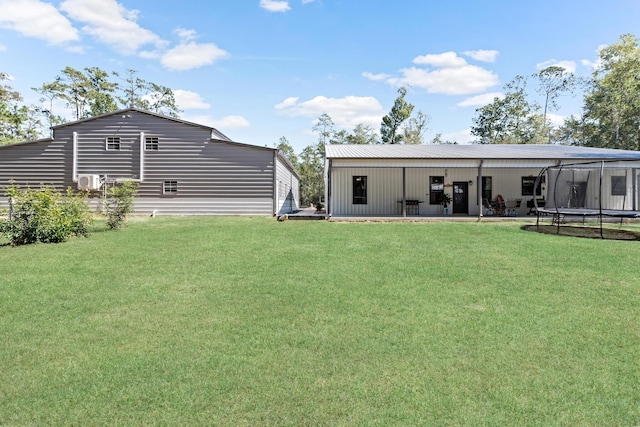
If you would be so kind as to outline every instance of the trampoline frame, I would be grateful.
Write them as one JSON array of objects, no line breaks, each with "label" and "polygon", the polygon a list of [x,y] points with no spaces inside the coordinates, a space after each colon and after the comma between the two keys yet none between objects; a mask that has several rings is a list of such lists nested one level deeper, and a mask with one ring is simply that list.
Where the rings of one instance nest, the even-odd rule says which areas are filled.
[{"label": "trampoline frame", "polygon": [[[557,226],[557,232],[560,233],[560,218],[567,216],[582,216],[584,222],[586,217],[599,217],[600,238],[604,239],[603,226],[603,217],[620,218],[620,225],[625,218],[632,219],[640,218],[640,211],[632,210],[603,209],[603,204],[602,200],[603,192],[602,188],[603,182],[603,177],[606,163],[621,163],[626,161],[638,164],[638,160],[605,160],[590,162],[565,164],[561,164],[544,167],[538,175],[534,184],[534,195],[541,184],[543,178],[549,169],[558,169],[559,171],[553,183],[554,208],[547,208],[538,206],[538,201],[536,197],[533,198],[535,208],[537,216],[536,227],[539,228],[540,219],[541,215],[546,215],[550,214],[554,215],[554,221]],[[568,208],[558,207],[557,196],[557,185],[563,169],[568,168],[572,168],[589,169],[589,165],[594,165],[600,163],[599,188],[599,193],[598,197],[599,209],[585,208]],[[632,183],[637,195],[638,191],[636,187],[637,177],[634,173],[631,178],[636,180]],[[624,168],[625,171],[639,169],[640,166],[636,167]],[[552,182],[547,182],[547,193],[551,187]],[[623,206],[627,202],[623,201]]]}]

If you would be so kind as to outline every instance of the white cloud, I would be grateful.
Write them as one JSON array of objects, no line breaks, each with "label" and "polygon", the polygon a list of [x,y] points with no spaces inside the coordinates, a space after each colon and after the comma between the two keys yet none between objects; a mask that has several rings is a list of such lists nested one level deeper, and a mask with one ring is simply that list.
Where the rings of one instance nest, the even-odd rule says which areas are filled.
[{"label": "white cloud", "polygon": [[293,117],[309,117],[315,119],[325,113],[331,117],[337,127],[348,129],[354,127],[358,124],[362,123],[367,125],[378,126],[384,113],[382,107],[376,98],[370,97],[347,96],[342,98],[329,98],[322,96],[318,96],[310,100],[302,102],[298,102],[299,98],[291,97],[278,104],[274,107],[280,114]]},{"label": "white cloud", "polygon": [[288,1],[266,0],[260,0],[260,6],[266,10],[270,12],[285,12],[291,9],[289,5]]},{"label": "white cloud", "polygon": [[303,4],[308,4],[314,2],[314,0],[302,0],[302,4],[305,5]]},{"label": "white cloud", "polygon": [[413,62],[424,67],[416,66],[400,69],[401,76],[390,76],[383,74],[375,74],[368,72],[361,74],[366,78],[379,81],[383,80],[394,86],[411,86],[425,89],[430,93],[435,93],[451,95],[463,95],[483,92],[499,83],[498,76],[492,72],[479,66],[468,64],[465,59],[459,56],[454,52],[450,51],[439,54],[428,54],[414,58]]},{"label": "white cloud", "polygon": [[368,72],[364,72],[363,71],[362,76],[370,80],[375,81],[380,81],[385,80],[391,77],[390,75],[382,73],[378,74],[376,74]]},{"label": "white cloud", "polygon": [[101,42],[107,44],[117,51],[126,55],[135,54],[143,45],[153,44],[159,47],[165,45],[165,42],[152,32],[139,26],[136,22],[138,11],[125,9],[121,4],[114,0],[64,0],[60,5],[61,10],[67,13],[72,19],[85,23],[82,31],[91,35]]},{"label": "white cloud", "polygon": [[568,72],[575,73],[576,69],[576,63],[572,61],[558,61],[554,59],[550,60],[536,64],[537,70],[541,70],[551,66],[558,66],[564,68]]},{"label": "white cloud", "polygon": [[475,51],[464,51],[463,54],[475,60],[483,62],[491,63],[495,62],[499,53],[497,50],[477,50]]},{"label": "white cloud", "polygon": [[194,42],[182,43],[170,49],[163,54],[161,58],[161,63],[168,69],[174,71],[180,71],[193,69],[212,64],[218,60],[224,59],[229,56],[228,52],[218,47],[212,43],[199,44]]},{"label": "white cloud", "polygon": [[400,70],[402,71],[402,77],[396,77],[388,79],[387,82],[393,85],[402,86],[407,85],[426,89],[430,93],[436,93],[452,95],[462,95],[481,92],[499,83],[497,75],[483,68],[472,65],[464,65],[466,66],[451,68],[444,68],[431,71],[427,69],[413,67]]},{"label": "white cloud", "polygon": [[0,45],[0,52],[5,51],[6,51],[7,47],[1,44]]},{"label": "white cloud", "polygon": [[0,27],[7,28],[18,32],[26,36],[44,40],[53,45],[69,43],[80,39],[78,32],[72,25],[70,21],[62,15],[54,6],[49,3],[45,3],[39,0],[0,0]]},{"label": "white cloud", "polygon": [[242,116],[236,115],[230,115],[224,117],[221,119],[214,120],[212,123],[214,127],[221,130],[228,129],[236,129],[245,128],[250,126],[250,122]]},{"label": "white cloud", "polygon": [[549,122],[550,122],[552,126],[562,126],[566,117],[560,115],[549,113],[548,112],[546,117]]},{"label": "white cloud", "polygon": [[290,107],[294,107],[299,99],[299,97],[290,97],[288,98],[287,98],[282,102],[276,105],[275,104],[275,109],[278,110],[282,110],[286,109]]},{"label": "white cloud", "polygon": [[473,142],[475,138],[471,133],[471,129],[469,128],[464,130],[456,132],[447,133],[441,135],[441,140],[446,141],[456,142],[459,144],[469,144]]},{"label": "white cloud", "polygon": [[490,92],[492,93],[487,93],[471,97],[464,100],[457,104],[457,106],[461,107],[480,106],[484,106],[494,101],[495,98],[503,98],[503,94],[500,92]]},{"label": "white cloud", "polygon": [[177,89],[173,91],[176,103],[180,109],[184,110],[199,109],[207,109],[211,107],[208,103],[204,101],[202,97],[198,94],[194,92],[190,91]]},{"label": "white cloud", "polygon": [[429,54],[421,56],[414,58],[413,63],[420,65],[430,65],[439,68],[456,68],[463,67],[467,65],[467,63],[464,59],[459,57],[455,52],[450,51],[439,54]]},{"label": "white cloud", "polygon": [[228,129],[241,129],[250,126],[250,122],[244,117],[236,115],[232,115],[217,119],[208,115],[190,115],[186,114],[183,118],[187,121],[213,127],[226,134]]}]

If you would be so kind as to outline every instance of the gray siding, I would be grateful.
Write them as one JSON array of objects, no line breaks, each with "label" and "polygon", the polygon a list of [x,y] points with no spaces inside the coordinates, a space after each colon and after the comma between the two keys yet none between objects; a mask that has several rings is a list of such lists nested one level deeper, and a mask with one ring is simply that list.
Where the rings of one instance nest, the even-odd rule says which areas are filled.
[{"label": "gray siding", "polygon": [[280,214],[289,213],[295,211],[299,208],[299,181],[297,177],[287,164],[278,156],[276,156],[276,185],[277,201],[278,205],[276,211]]},{"label": "gray siding", "polygon": [[[54,128],[54,139],[0,148],[0,186],[5,186],[12,178],[20,185],[45,183],[54,185],[62,192],[68,185],[75,189],[74,162],[76,174],[101,175],[108,183],[130,179],[141,182],[135,207],[137,213],[177,214],[250,214],[271,215],[277,212],[281,203],[276,203],[274,186],[277,179],[288,184],[298,198],[298,179],[286,167],[278,168],[274,149],[241,144],[225,140],[211,139],[213,130],[207,127],[169,119],[133,109],[61,126]],[[144,150],[144,137],[158,137],[158,150]],[[107,137],[120,137],[120,150],[106,150]],[[177,181],[176,194],[163,194],[164,181]]]},{"label": "gray siding", "polygon": [[42,184],[54,186],[59,191],[64,191],[67,186],[74,186],[71,174],[71,145],[64,141],[41,140],[27,143],[4,146],[0,147],[0,193],[4,195],[5,188],[12,181],[23,187],[27,186],[36,187]]}]

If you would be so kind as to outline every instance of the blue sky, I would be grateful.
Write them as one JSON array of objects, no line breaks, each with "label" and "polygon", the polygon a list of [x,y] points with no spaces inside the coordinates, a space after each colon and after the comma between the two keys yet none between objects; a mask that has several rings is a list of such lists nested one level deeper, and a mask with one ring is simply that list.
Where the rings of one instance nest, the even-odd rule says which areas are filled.
[{"label": "blue sky", "polygon": [[[397,1],[367,0],[210,0],[206,1],[144,0],[0,0],[0,71],[11,75],[10,85],[21,93],[27,104],[38,104],[38,94],[29,89],[52,81],[67,65],[79,69],[95,66],[124,74],[127,69],[136,69],[140,78],[173,88],[184,119],[213,126],[238,142],[272,146],[284,135],[298,152],[318,139],[310,130],[320,114],[329,113],[338,129],[352,130],[359,122],[373,126],[378,132],[381,117],[390,110],[400,85],[408,88],[407,100],[431,117],[427,140],[442,132],[443,138],[464,143],[470,141],[469,130],[476,109],[501,93],[503,85],[518,75],[530,75],[545,66],[559,64],[584,77],[590,74],[596,61],[598,48],[616,41],[624,33],[640,34],[640,1],[634,0],[555,0],[521,1],[517,0]],[[580,112],[580,98],[562,98],[556,119]]]}]

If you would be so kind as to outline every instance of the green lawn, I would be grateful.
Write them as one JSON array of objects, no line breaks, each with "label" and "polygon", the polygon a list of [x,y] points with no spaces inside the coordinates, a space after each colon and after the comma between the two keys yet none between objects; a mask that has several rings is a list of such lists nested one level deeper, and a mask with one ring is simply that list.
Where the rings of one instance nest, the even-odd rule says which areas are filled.
[{"label": "green lawn", "polygon": [[640,242],[606,241],[553,236],[523,231],[518,223],[378,223],[277,222],[271,218],[160,217],[134,219],[122,231],[108,232],[99,228],[88,238],[75,238],[64,244],[0,248],[0,425],[212,425],[235,426],[284,425],[297,426],[388,425],[553,425],[634,426],[640,424]]}]

